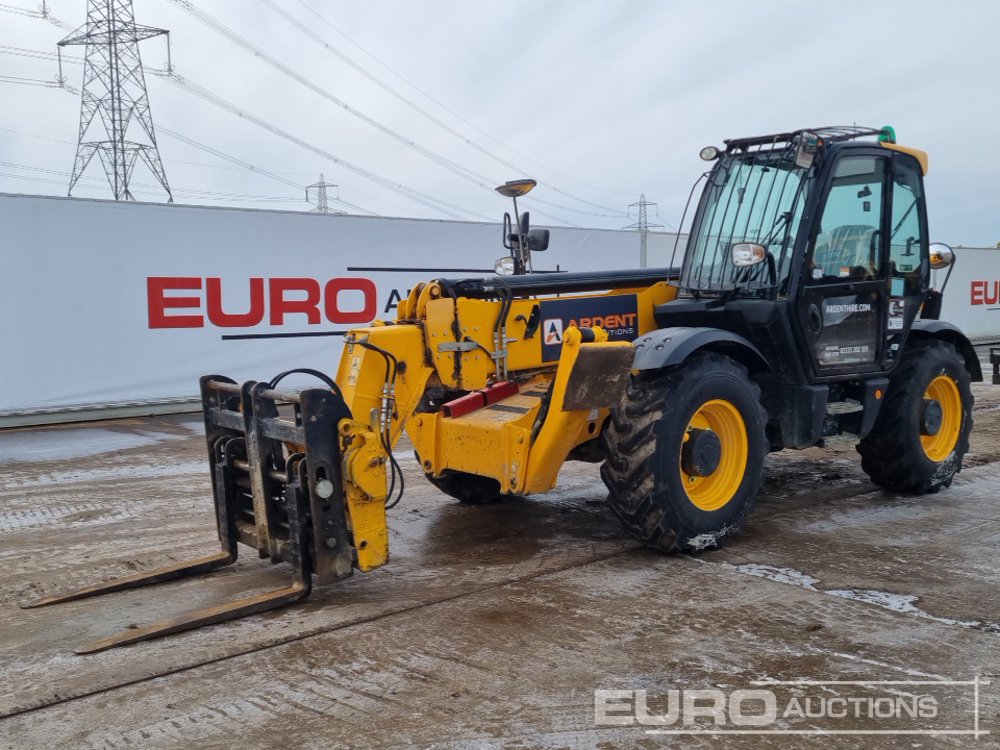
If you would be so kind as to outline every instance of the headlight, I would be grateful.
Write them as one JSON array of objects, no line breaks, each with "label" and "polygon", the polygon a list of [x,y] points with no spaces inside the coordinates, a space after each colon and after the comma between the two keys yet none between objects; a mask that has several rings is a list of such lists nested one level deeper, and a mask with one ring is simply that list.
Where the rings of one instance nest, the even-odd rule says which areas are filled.
[{"label": "headlight", "polygon": [[515,265],[514,258],[510,256],[499,258],[495,263],[495,273],[499,275],[513,275],[515,270]]}]

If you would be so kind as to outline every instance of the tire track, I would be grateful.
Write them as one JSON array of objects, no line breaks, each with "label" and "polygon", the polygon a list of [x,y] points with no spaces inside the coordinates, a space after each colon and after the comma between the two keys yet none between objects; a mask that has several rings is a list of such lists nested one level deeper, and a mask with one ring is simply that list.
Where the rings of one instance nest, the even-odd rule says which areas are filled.
[{"label": "tire track", "polygon": [[335,624],[306,630],[300,633],[274,639],[229,653],[159,670],[155,673],[117,682],[90,690],[83,690],[59,695],[54,699],[39,701],[35,704],[0,713],[0,719],[12,718],[126,687],[135,686],[175,674],[186,672],[201,667],[268,650],[280,646],[305,640],[331,632],[354,628],[433,606],[466,598],[514,584],[527,582],[545,576],[559,573],[616,558],[641,548],[637,543],[600,556],[561,566],[556,566],[524,575],[506,579],[473,589],[420,602],[388,611]]},{"label": "tire track", "polygon": [[110,501],[82,501],[74,504],[36,507],[31,509],[0,512],[0,532],[8,533],[21,530],[42,528],[55,525],[67,525],[71,523],[76,528],[87,528],[115,523],[135,518],[137,514],[134,508]]}]

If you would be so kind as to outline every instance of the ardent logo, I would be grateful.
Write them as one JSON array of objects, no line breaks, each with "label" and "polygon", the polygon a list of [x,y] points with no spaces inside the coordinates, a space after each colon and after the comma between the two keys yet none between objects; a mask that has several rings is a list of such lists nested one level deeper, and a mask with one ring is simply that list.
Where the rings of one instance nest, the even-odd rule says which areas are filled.
[{"label": "ardent logo", "polygon": [[540,342],[543,361],[549,362],[558,360],[564,340],[564,332],[567,327],[588,328],[601,327],[612,341],[626,341],[634,339],[638,334],[637,296],[633,294],[601,295],[594,297],[543,299],[539,304],[542,323]]},{"label": "ardent logo", "polygon": [[557,318],[551,318],[544,321],[543,325],[544,341],[544,345],[558,345],[562,343],[563,337],[563,323],[561,319]]},{"label": "ardent logo", "polygon": [[598,315],[587,317],[582,317],[578,320],[570,320],[569,325],[575,325],[582,328],[600,327],[607,331],[623,329],[638,335],[638,331],[635,329],[637,321],[637,313],[622,313],[602,316]]}]

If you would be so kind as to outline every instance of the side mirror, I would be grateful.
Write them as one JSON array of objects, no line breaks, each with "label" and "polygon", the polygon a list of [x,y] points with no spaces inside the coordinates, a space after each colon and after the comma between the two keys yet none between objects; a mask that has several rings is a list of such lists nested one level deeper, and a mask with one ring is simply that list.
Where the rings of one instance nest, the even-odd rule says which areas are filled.
[{"label": "side mirror", "polygon": [[954,252],[950,246],[942,243],[932,243],[929,248],[930,267],[935,270],[947,268],[953,264],[955,257]]},{"label": "side mirror", "polygon": [[530,225],[529,213],[530,212],[526,211],[520,214],[519,221],[519,230],[522,235],[528,234]]},{"label": "side mirror", "polygon": [[534,252],[547,250],[549,246],[550,232],[548,229],[535,229],[529,231],[526,235],[527,246],[530,251]]},{"label": "side mirror", "polygon": [[754,266],[764,261],[767,256],[767,250],[763,245],[752,243],[734,243],[731,247],[731,260],[734,266],[739,267],[749,267]]},{"label": "side mirror", "polygon": [[515,261],[513,257],[509,256],[506,256],[499,259],[495,262],[495,272],[496,274],[505,276],[514,275],[515,271]]}]

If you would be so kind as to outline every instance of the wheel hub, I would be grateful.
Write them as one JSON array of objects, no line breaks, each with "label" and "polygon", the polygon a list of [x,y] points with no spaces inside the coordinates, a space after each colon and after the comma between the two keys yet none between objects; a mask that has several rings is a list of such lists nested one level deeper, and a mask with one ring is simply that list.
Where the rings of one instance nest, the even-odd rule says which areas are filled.
[{"label": "wheel hub", "polygon": [[687,434],[687,439],[682,446],[682,468],[687,475],[703,477],[709,476],[716,471],[720,463],[722,455],[722,444],[717,434],[709,429],[691,428]]},{"label": "wheel hub", "polygon": [[941,428],[944,417],[943,407],[940,401],[930,398],[924,398],[922,406],[920,428],[922,435],[930,436],[934,436],[938,434]]}]

